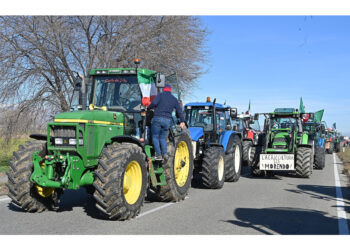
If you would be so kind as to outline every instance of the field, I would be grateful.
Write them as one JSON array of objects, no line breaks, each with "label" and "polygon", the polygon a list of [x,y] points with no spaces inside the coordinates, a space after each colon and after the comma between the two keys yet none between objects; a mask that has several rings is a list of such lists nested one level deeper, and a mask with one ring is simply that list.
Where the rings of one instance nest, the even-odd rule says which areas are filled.
[{"label": "field", "polygon": [[9,166],[8,162],[11,160],[13,153],[13,152],[17,150],[19,145],[26,143],[24,142],[29,140],[26,138],[15,138],[11,139],[9,143],[5,143],[5,140],[2,138],[0,138],[0,174],[3,173],[4,173],[8,170]]},{"label": "field", "polygon": [[[346,174],[350,176],[350,147],[341,147],[341,149],[339,153],[337,153],[337,154],[342,161],[344,165],[344,170],[346,173]],[[344,148],[344,153],[343,151]]]}]

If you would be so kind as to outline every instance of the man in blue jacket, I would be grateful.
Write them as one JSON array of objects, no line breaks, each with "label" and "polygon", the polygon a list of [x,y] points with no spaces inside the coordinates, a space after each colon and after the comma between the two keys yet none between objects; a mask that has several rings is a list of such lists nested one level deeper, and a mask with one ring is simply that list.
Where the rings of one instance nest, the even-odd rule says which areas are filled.
[{"label": "man in blue jacket", "polygon": [[[178,101],[171,93],[171,86],[165,85],[162,93],[159,93],[148,107],[148,109],[154,108],[154,116],[151,123],[152,138],[154,147],[156,153],[155,160],[163,161],[163,157],[166,161],[168,157],[167,152],[167,145],[166,138],[167,132],[171,123],[172,117],[172,112],[174,108],[175,108],[179,116],[180,122],[180,126],[183,130],[185,126],[183,113]],[[162,158],[162,153],[164,154]]]}]

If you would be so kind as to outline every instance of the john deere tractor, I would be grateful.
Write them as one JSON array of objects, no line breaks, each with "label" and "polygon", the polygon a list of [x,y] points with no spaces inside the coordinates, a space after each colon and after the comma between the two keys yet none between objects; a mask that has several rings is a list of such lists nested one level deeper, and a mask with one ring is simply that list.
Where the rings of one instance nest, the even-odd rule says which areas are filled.
[{"label": "john deere tractor", "polygon": [[303,122],[303,129],[308,133],[309,139],[313,140],[314,144],[314,168],[317,169],[323,169],[325,166],[325,140],[323,132],[324,133],[325,129],[323,124],[311,120],[307,120],[309,121]]},{"label": "john deere tractor", "polygon": [[242,147],[241,140],[242,134],[232,130],[232,122],[231,118],[235,118],[237,114],[237,109],[221,104],[217,104],[215,98],[212,103],[208,97],[207,102],[196,102],[185,104],[186,117],[186,121],[189,127],[189,131],[192,139],[193,147],[193,156],[195,163],[195,171],[200,174],[203,185],[208,188],[215,189],[222,188],[225,181],[232,182],[236,181],[240,178],[241,168]]},{"label": "john deere tractor", "polygon": [[[261,175],[272,174],[276,171],[294,171],[298,177],[308,177],[311,175],[313,166],[313,154],[314,148],[313,141],[309,138],[308,133],[303,130],[302,123],[302,114],[292,108],[277,108],[273,113],[264,113],[265,117],[264,130],[260,142],[257,146],[253,146],[250,161],[251,171],[252,175],[257,176]],[[309,113],[311,119],[314,113]]]},{"label": "john deere tractor", "polygon": [[[145,197],[147,187],[151,188],[158,198],[165,201],[178,201],[183,200],[188,192],[191,182],[193,167],[193,156],[191,139],[187,130],[183,130],[175,123],[169,131],[168,144],[169,159],[165,162],[154,161],[153,157],[155,153],[149,135],[149,117],[145,107],[149,102],[156,90],[160,91],[165,83],[165,76],[155,71],[136,67],[139,61],[135,60],[136,68],[116,68],[92,69],[89,73],[89,81],[85,84],[84,78],[80,91],[80,110],[62,113],[58,114],[47,126],[47,135],[30,135],[37,141],[29,142],[19,148],[10,163],[11,168],[8,173],[8,181],[9,196],[14,204],[26,211],[33,212],[40,212],[58,205],[60,196],[65,189],[78,189],[85,186],[93,195],[97,207],[106,218],[122,220],[133,218],[139,213]],[[86,93],[90,93],[87,103]]]}]

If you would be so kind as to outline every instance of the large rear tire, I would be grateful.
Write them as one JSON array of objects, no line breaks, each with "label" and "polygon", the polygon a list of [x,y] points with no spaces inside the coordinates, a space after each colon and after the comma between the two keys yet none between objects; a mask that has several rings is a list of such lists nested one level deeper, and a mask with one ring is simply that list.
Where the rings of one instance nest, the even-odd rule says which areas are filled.
[{"label": "large rear tire", "polygon": [[174,138],[174,142],[168,142],[167,149],[169,157],[166,163],[162,165],[167,185],[163,186],[159,186],[155,188],[155,193],[159,200],[164,201],[176,201],[184,200],[189,190],[191,183],[194,165],[193,161],[192,142],[191,137],[186,129]]},{"label": "large rear tire", "polygon": [[322,170],[325,166],[325,152],[324,148],[318,147],[315,148],[315,153],[314,168],[316,169],[320,169]]},{"label": "large rear tire", "polygon": [[313,168],[312,160],[313,156],[312,152],[312,148],[300,147],[298,149],[297,147],[297,152],[295,168],[296,168],[296,175],[299,177],[305,178],[309,178],[312,172],[312,166]]},{"label": "large rear tire", "polygon": [[242,161],[242,146],[240,138],[238,136],[234,136],[236,137],[233,137],[230,147],[232,147],[227,149],[228,153],[226,154],[225,155],[225,181],[230,182],[234,182],[238,181],[241,175]]},{"label": "large rear tire", "polygon": [[223,187],[225,179],[224,172],[225,174],[224,153],[224,149],[221,147],[211,147],[207,149],[206,149],[203,156],[202,165],[202,177],[203,185],[208,188],[213,189],[219,189]]},{"label": "large rear tire", "polygon": [[95,174],[96,177],[93,185],[95,189],[93,196],[96,201],[96,206],[108,219],[115,220],[125,220],[133,218],[138,215],[144,202],[147,186],[147,170],[146,157],[142,150],[139,146],[132,143],[121,143],[119,144],[113,144],[109,145],[103,149]]},{"label": "large rear tire", "polygon": [[243,163],[244,165],[248,165],[249,163],[250,156],[251,150],[251,148],[253,145],[252,141],[248,140],[249,141],[243,141]]},{"label": "large rear tire", "polygon": [[58,202],[59,194],[52,188],[46,188],[38,186],[30,181],[30,177],[33,171],[34,166],[33,165],[32,158],[35,151],[39,151],[39,156],[44,157],[47,151],[45,142],[37,141],[28,142],[24,145],[20,145],[18,151],[14,152],[12,160],[10,162],[10,168],[7,174],[8,178],[8,182],[6,185],[8,189],[8,195],[11,199],[11,202],[23,210],[29,212],[40,212],[54,208],[54,204]]}]

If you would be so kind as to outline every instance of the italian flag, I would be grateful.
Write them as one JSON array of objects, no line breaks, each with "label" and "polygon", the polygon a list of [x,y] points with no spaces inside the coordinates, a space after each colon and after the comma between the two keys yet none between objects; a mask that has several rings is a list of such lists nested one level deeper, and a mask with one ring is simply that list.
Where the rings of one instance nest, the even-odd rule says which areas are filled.
[{"label": "italian flag", "polygon": [[157,94],[157,92],[156,88],[155,83],[138,83],[140,84],[140,88],[142,93],[142,105],[147,106],[149,106]]}]

